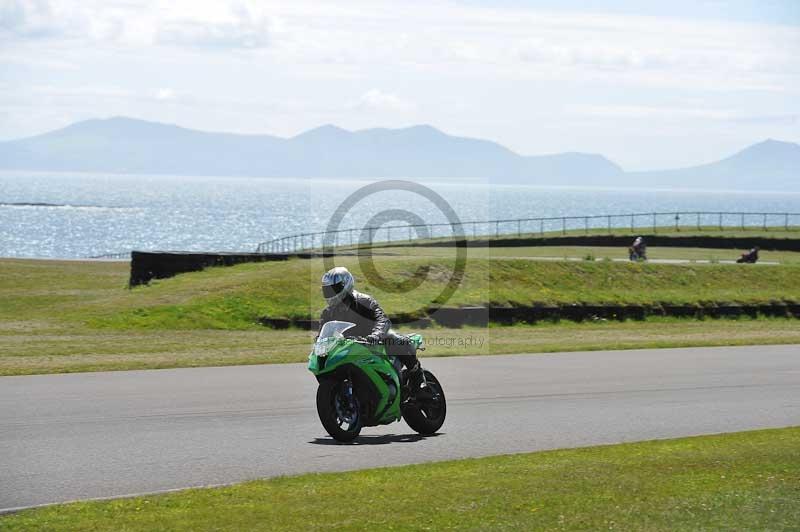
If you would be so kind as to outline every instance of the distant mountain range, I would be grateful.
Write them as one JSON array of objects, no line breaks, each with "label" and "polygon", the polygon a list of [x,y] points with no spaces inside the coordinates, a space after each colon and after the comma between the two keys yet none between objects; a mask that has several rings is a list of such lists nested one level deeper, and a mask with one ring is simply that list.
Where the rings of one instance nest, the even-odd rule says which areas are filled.
[{"label": "distant mountain range", "polygon": [[55,131],[24,139],[0,142],[0,169],[192,175],[351,178],[480,178],[499,183],[544,185],[732,188],[741,189],[800,190],[800,145],[772,140],[761,142],[718,162],[684,169],[644,172],[627,172],[601,155],[574,152],[539,156],[522,156],[494,142],[448,135],[428,125],[397,129],[380,128],[349,131],[328,124],[290,138],[272,136],[201,132],[171,125],[121,117],[83,121]]}]

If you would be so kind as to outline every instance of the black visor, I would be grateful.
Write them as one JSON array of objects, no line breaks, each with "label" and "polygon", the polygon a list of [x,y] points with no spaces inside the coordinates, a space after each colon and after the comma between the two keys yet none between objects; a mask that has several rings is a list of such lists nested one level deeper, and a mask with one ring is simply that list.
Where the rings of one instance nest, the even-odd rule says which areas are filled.
[{"label": "black visor", "polygon": [[340,282],[332,285],[323,285],[322,288],[323,297],[327,299],[332,298],[341,293],[344,288],[344,282]]}]

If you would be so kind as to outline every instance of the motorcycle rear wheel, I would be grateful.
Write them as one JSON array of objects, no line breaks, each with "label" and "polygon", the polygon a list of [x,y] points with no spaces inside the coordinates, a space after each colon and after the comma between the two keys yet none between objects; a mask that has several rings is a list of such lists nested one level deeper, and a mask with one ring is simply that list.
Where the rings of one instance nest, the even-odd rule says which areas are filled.
[{"label": "motorcycle rear wheel", "polygon": [[424,373],[428,391],[435,399],[414,398],[401,406],[402,416],[411,429],[423,435],[430,435],[436,433],[444,423],[446,415],[446,400],[442,386],[432,373],[425,369]]},{"label": "motorcycle rear wheel", "polygon": [[346,381],[331,380],[320,381],[316,398],[318,415],[323,426],[330,436],[340,442],[349,442],[358,437],[362,427],[362,419],[359,402],[354,393],[348,398],[345,392]]}]

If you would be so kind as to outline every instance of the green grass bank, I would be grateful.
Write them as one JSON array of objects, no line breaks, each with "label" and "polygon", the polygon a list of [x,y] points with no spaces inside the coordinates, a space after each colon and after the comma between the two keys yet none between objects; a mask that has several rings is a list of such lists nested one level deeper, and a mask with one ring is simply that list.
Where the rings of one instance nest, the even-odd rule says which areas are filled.
[{"label": "green grass bank", "polygon": [[[125,289],[125,268],[124,264],[0,260],[0,321],[53,320],[101,329],[218,329],[237,330],[256,328],[259,316],[315,318],[324,304],[317,283],[326,266],[321,259],[248,264],[184,274],[130,290]],[[585,304],[689,304],[715,302],[747,304],[774,301],[800,301],[800,264],[769,266],[702,264],[657,264],[598,262],[543,262],[520,259],[469,258],[462,281],[447,303],[451,306],[489,304],[496,306],[572,303]],[[364,273],[358,257],[340,257],[336,262],[349,268],[358,279],[358,288],[375,296],[391,314],[414,313],[434,300],[448,282],[453,264],[451,257],[375,257],[375,264],[386,283],[373,282]],[[423,281],[411,292],[401,291],[402,282]]]},{"label": "green grass bank", "polygon": [[[260,317],[316,317],[322,305],[317,282],[325,266],[322,260],[291,260],[286,262],[246,264],[186,274],[127,290],[127,263],[0,259],[0,375],[304,361],[312,337],[306,330],[271,330],[256,323]],[[468,260],[464,281],[448,304],[600,303],[698,302],[717,301],[748,303],[776,300],[800,300],[800,263],[769,266],[705,264],[638,264],[603,262],[545,262],[478,255]],[[450,339],[452,346],[440,343],[425,356],[439,356],[631,348],[782,343],[800,343],[800,327],[795,319],[740,319],[709,320],[650,319],[640,322],[543,323],[533,326],[450,329],[436,327],[427,331],[426,336]],[[377,285],[365,279],[357,256],[341,259],[359,278],[359,288],[376,296],[390,313],[410,312],[429,302],[446,283],[452,258],[444,256],[376,257],[376,266],[382,275],[397,284],[425,273],[428,279],[408,295],[394,291],[392,285]]]},{"label": "green grass bank", "polygon": [[487,530],[796,530],[800,519],[800,428],[779,429],[483,458],[333,474],[315,474],[258,481],[223,488],[190,490],[158,496],[61,505],[0,517],[0,529],[12,531],[35,530],[167,530],[171,531],[228,530]]}]

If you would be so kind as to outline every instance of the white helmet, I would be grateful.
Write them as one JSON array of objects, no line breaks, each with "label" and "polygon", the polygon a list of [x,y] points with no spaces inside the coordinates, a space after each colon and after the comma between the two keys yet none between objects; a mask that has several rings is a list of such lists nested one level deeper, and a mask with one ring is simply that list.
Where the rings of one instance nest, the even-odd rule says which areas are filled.
[{"label": "white helmet", "polygon": [[336,304],[353,291],[355,281],[353,275],[344,267],[336,267],[331,269],[323,275],[321,280],[323,296],[329,306]]}]

